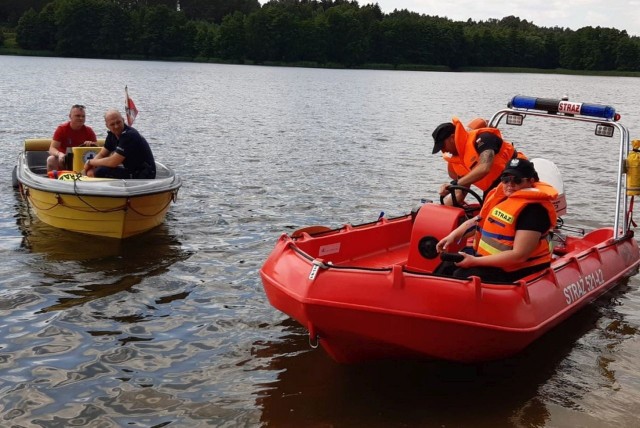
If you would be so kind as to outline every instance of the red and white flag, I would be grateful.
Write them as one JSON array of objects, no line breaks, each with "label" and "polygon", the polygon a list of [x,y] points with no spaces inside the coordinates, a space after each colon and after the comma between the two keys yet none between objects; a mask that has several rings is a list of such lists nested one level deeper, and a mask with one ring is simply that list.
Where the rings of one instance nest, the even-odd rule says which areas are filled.
[{"label": "red and white flag", "polygon": [[127,123],[130,127],[133,123],[138,114],[138,111],[133,101],[129,96],[127,86],[125,86],[125,92],[126,96],[125,101],[125,111],[126,115]]}]

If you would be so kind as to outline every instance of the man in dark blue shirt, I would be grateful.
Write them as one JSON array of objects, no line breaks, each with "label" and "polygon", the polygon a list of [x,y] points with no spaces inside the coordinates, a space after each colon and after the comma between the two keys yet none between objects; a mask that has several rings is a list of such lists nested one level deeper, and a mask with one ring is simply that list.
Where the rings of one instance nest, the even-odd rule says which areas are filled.
[{"label": "man in dark blue shirt", "polygon": [[87,176],[96,177],[128,179],[154,179],[156,174],[154,157],[147,141],[133,128],[125,125],[123,117],[118,110],[108,110],[105,114],[105,122],[108,132],[104,146],[100,152],[95,158],[88,160],[83,170]]}]

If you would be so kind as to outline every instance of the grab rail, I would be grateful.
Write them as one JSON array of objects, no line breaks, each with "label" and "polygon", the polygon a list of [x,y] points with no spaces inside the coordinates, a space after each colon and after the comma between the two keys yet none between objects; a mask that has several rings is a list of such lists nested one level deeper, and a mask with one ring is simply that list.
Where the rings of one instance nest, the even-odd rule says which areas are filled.
[{"label": "grab rail", "polygon": [[[616,121],[621,117],[610,106],[599,106],[603,110],[608,108],[607,113],[614,112],[613,114],[604,114],[600,117],[589,115],[581,114],[579,109],[572,113],[560,112],[556,109],[540,110],[542,105],[548,107],[552,100],[544,100],[548,103],[529,103],[530,108],[516,107],[511,106],[505,109],[500,110],[491,117],[488,126],[497,128],[501,121],[511,115],[521,116],[522,120],[528,116],[592,123],[597,126],[602,125],[614,128],[620,133],[620,145],[619,149],[616,194],[616,204],[614,218],[614,239],[620,239],[626,236],[628,231],[628,206],[629,202],[626,190],[626,181],[624,180],[626,155],[630,152],[630,140],[628,128]],[[555,100],[560,103],[567,100]],[[622,222],[620,216],[625,216]],[[581,103],[572,103],[577,106]]]}]

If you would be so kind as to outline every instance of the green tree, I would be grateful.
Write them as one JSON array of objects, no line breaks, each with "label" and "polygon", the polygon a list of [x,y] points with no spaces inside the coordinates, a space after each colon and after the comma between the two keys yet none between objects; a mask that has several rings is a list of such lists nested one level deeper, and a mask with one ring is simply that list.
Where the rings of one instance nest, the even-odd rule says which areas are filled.
[{"label": "green tree", "polygon": [[[244,19],[244,32],[246,47],[247,57],[259,63],[272,58],[274,56],[275,46],[272,18],[274,8],[265,7],[260,10],[251,14]],[[230,22],[225,24],[225,32],[227,34]]]},{"label": "green tree", "polygon": [[31,8],[24,13],[20,18],[16,30],[16,41],[19,46],[24,49],[39,49],[39,37],[38,33],[39,19],[38,14],[35,10]]},{"label": "green tree", "polygon": [[100,12],[103,10],[101,0],[55,0],[55,22],[57,26],[57,37],[56,52],[64,56],[85,57],[91,57],[99,54],[94,43],[95,40],[99,38],[100,26],[95,24],[101,22]]},{"label": "green tree", "polygon": [[0,23],[6,23],[10,25],[17,25],[19,20],[29,9],[33,9],[35,12],[39,12],[47,4],[52,0],[2,0],[0,3]]},{"label": "green tree", "polygon": [[619,42],[616,54],[616,69],[624,71],[640,71],[640,39],[636,38],[635,40],[628,38],[622,38]]},{"label": "green tree", "polygon": [[223,18],[236,12],[240,12],[247,15],[260,9],[260,4],[258,0],[180,0],[180,9],[185,12],[188,19],[193,20],[204,20],[218,24],[222,22]]},{"label": "green tree", "polygon": [[96,25],[98,29],[96,37],[93,42],[93,48],[100,56],[115,57],[120,57],[121,54],[126,53],[129,48],[127,42],[129,36],[129,32],[124,30],[130,28],[130,15],[121,7],[113,2],[104,2],[100,4],[100,18]]},{"label": "green tree", "polygon": [[376,52],[373,57],[375,62],[382,62],[395,64],[408,63],[419,63],[415,59],[417,55],[411,47],[416,40],[420,39],[417,27],[420,17],[418,14],[404,10],[396,11],[386,18],[376,30],[376,35],[373,42],[376,47]]},{"label": "green tree", "polygon": [[560,49],[560,62],[563,67],[571,69],[582,70],[613,70],[617,68],[616,64],[619,59],[619,53],[620,42],[628,38],[627,34],[618,30],[607,28],[595,27],[583,27],[576,31],[567,35]]},{"label": "green tree", "polygon": [[436,65],[444,65],[454,69],[459,67],[465,65],[466,42],[464,37],[463,24],[458,22],[454,22],[444,18],[431,18],[435,27],[434,40],[439,41],[433,45],[434,49],[434,60]]},{"label": "green tree", "polygon": [[511,40],[511,60],[508,65],[515,67],[532,67],[541,68],[544,63],[543,59],[545,55],[545,45],[543,37],[529,31],[523,31],[511,30],[510,40]]},{"label": "green tree", "polygon": [[347,66],[363,63],[367,56],[368,50],[368,41],[365,37],[366,33],[363,23],[360,19],[356,9],[351,4],[338,6],[329,9],[325,12],[327,25],[327,54],[329,61],[347,65]]},{"label": "green tree", "polygon": [[195,30],[194,43],[195,57],[212,58],[218,55],[217,47],[218,43],[219,30],[218,25],[204,21],[190,21],[193,25]]},{"label": "green tree", "polygon": [[181,12],[171,9],[164,5],[143,8],[140,12],[138,40],[138,45],[141,51],[145,56],[153,58],[179,56],[188,56],[193,54],[194,45],[195,31],[194,27],[187,27],[187,21],[185,15]]},{"label": "green tree", "polygon": [[218,47],[221,57],[227,59],[234,59],[241,60],[245,59],[246,53],[245,26],[244,28],[245,16],[242,12],[236,12],[231,15],[225,16],[220,26],[219,38],[218,39],[219,43]]},{"label": "green tree", "polygon": [[543,30],[544,44],[544,49],[545,55],[540,66],[541,68],[548,69],[554,69],[560,67],[560,40],[562,39],[564,30],[556,27],[555,29]]},{"label": "green tree", "polygon": [[246,49],[247,57],[259,62],[267,60],[276,61],[296,61],[301,59],[304,55],[305,46],[301,43],[301,23],[298,5],[286,5],[282,3],[272,2],[260,10],[253,13],[246,17],[245,24]]},{"label": "green tree", "polygon": [[53,3],[49,3],[43,10],[38,13],[33,9],[30,9],[24,13],[18,22],[16,29],[16,41],[19,46],[24,49],[37,50],[54,50],[56,43],[56,27],[53,15],[54,7]]}]

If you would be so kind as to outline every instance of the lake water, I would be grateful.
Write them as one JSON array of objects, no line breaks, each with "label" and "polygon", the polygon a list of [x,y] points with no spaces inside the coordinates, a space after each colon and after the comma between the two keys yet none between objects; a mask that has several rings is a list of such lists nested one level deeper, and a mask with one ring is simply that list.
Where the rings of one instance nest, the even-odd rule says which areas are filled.
[{"label": "lake water", "polygon": [[[640,138],[640,83],[634,78],[522,74],[410,72],[312,69],[182,63],[36,58],[0,56],[0,139],[5,151],[0,190],[0,426],[183,427],[207,426],[340,427],[520,427],[615,427],[640,425],[640,277],[632,277],[514,358],[483,365],[463,365],[441,362],[381,362],[350,366],[337,365],[320,349],[310,349],[305,330],[268,304],[257,272],[281,233],[316,223],[332,227],[373,221],[382,210],[389,216],[405,214],[422,198],[435,199],[437,186],[445,180],[444,162],[431,153],[433,127],[455,115],[466,121],[478,116],[488,117],[518,94],[552,98],[568,95],[571,100],[614,105],[634,138]],[[11,171],[25,138],[50,137],[56,125],[66,120],[71,104],[87,105],[87,122],[104,138],[103,111],[123,106],[125,84],[140,112],[135,127],[151,142],[156,158],[180,172],[185,183],[164,224],[147,234],[119,243],[48,228],[31,215],[11,184]],[[564,173],[569,212],[565,219],[589,227],[611,219],[617,146],[574,135],[571,127],[545,135],[545,128],[505,130],[505,136],[531,157],[544,156],[554,161]]]}]

